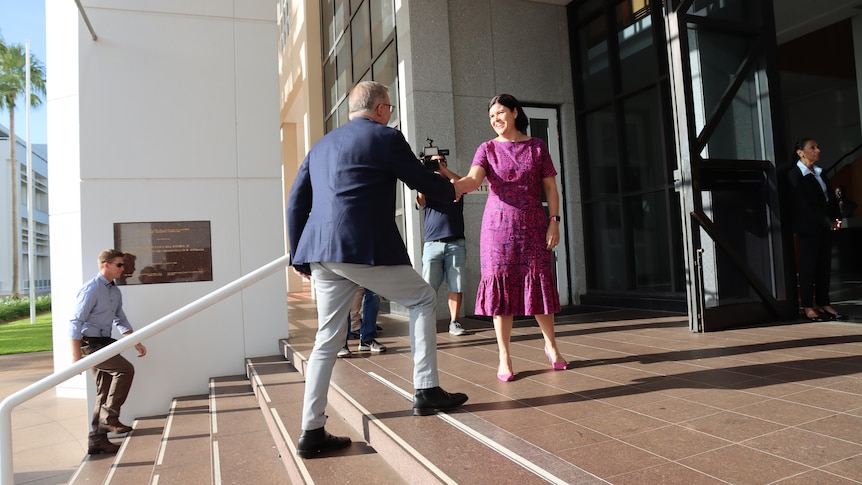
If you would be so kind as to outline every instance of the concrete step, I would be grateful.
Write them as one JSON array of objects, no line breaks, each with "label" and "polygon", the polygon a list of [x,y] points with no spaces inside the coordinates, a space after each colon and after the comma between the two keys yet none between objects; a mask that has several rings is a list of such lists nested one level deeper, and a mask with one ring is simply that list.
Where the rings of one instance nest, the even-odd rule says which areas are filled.
[{"label": "concrete step", "polygon": [[[301,459],[295,455],[295,444],[301,432],[301,420],[304,380],[301,374],[280,355],[247,360],[249,376],[270,429],[275,437],[282,454],[291,482],[295,484],[360,483],[403,484],[419,482],[407,480],[376,450],[368,445],[361,428],[353,427],[336,412],[330,411],[326,429],[333,434],[350,437],[353,442],[349,448],[332,454],[312,459]],[[330,399],[335,398],[335,391],[330,391]]]},{"label": "concrete step", "polygon": [[174,398],[161,440],[158,456],[153,469],[153,482],[172,484],[195,485],[208,485],[213,483],[213,474],[210,426],[209,396],[205,394]]},{"label": "concrete step", "polygon": [[153,469],[156,462],[167,415],[137,418],[133,425],[134,430],[130,433],[105,479],[105,483],[126,484],[147,484],[151,482]]},{"label": "concrete step", "polygon": [[290,481],[281,456],[272,435],[268,429],[257,400],[248,379],[245,375],[212,378],[210,382],[210,410],[212,417],[212,441],[214,461],[214,475],[221,478],[215,483],[228,484],[286,484]]},{"label": "concrete step", "polygon": [[147,484],[151,482],[153,468],[158,451],[166,416],[158,416],[137,418],[132,424],[133,431],[125,435],[108,435],[111,441],[122,446],[116,455],[103,454],[86,456],[69,482],[69,485],[114,483],[127,484]]},{"label": "concrete step", "polygon": [[[496,484],[520,484],[541,481],[536,472],[518,463],[518,458],[505,447],[511,435],[469,413],[459,410],[452,413],[423,417],[412,416],[412,358],[408,348],[375,355],[359,354],[352,358],[339,360],[333,370],[328,413],[340,415],[352,429],[359,433],[401,477],[406,483],[480,483],[492,481]],[[280,347],[297,369],[305,369],[310,346],[307,341],[295,346],[282,339]],[[441,373],[441,387],[451,391],[459,391],[445,373]],[[541,460],[541,450],[536,449],[533,459]],[[547,463],[552,468],[559,463]]]}]

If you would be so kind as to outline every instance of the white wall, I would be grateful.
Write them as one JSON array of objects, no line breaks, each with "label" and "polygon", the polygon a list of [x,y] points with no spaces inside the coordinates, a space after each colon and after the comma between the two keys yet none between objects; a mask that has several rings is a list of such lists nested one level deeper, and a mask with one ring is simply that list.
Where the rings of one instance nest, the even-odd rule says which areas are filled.
[{"label": "white wall", "polygon": [[[128,286],[122,287],[126,313],[138,329],[281,256],[284,252],[283,196],[279,140],[276,3],[268,0],[163,1],[99,0],[82,2],[99,40],[92,40],[72,1],[47,0],[47,62],[51,69],[48,95],[53,294],[55,368],[65,367],[69,360],[68,322],[79,286],[97,273],[96,255],[113,244],[113,222],[211,221],[214,281]],[[209,377],[244,372],[244,358],[278,353],[277,339],[288,335],[285,277],[279,273],[146,342],[149,356],[139,360],[131,350],[124,355],[136,365],[135,383],[122,415],[123,421],[168,410],[171,397],[206,392]],[[83,394],[81,378],[58,389],[62,395]]]}]

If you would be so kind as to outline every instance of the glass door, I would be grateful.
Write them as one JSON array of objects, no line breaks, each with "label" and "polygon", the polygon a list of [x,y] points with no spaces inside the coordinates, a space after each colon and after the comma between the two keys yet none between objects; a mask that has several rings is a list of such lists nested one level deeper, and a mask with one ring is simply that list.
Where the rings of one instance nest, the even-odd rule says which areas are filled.
[{"label": "glass door", "polygon": [[688,303],[691,331],[708,331],[785,318],[793,314],[786,295],[788,286],[779,216],[776,140],[782,140],[771,96],[776,92],[775,35],[771,0],[681,0],[674,3],[667,22],[672,71],[678,163],[675,179],[681,202],[684,244],[689,278]]}]

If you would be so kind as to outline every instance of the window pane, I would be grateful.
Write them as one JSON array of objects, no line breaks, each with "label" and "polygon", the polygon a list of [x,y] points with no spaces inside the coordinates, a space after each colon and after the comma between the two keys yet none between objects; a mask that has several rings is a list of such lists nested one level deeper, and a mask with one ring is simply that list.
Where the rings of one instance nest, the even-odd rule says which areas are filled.
[{"label": "window pane", "polygon": [[698,133],[704,128],[708,118],[714,111],[733,80],[732,73],[737,72],[751,49],[753,40],[740,36],[708,31],[701,31],[690,29],[688,33],[689,43],[689,54],[693,78],[692,81],[693,99],[703,101],[694,103],[695,122]]},{"label": "window pane", "polygon": [[757,93],[757,71],[753,70],[742,84],[733,99],[730,106],[719,122],[706,147],[702,156],[712,158],[735,159],[765,159],[766,156],[762,142],[758,134],[764,122],[761,116],[765,108],[760,104],[761,100]]},{"label": "window pane", "polygon": [[626,203],[629,224],[631,228],[634,247],[635,283],[637,290],[663,292],[671,290],[671,266],[667,263],[670,259],[668,249],[671,245],[670,234],[668,228],[668,216],[665,196],[665,192],[661,191],[626,198]]},{"label": "window pane", "polygon": [[750,0],[695,0],[688,10],[687,14],[712,18],[721,20],[743,22],[755,25],[761,25],[759,2],[753,2]]},{"label": "window pane", "polygon": [[322,13],[324,53],[329,53],[339,37],[345,29],[350,15],[348,9],[347,0],[322,0]]},{"label": "window pane", "polygon": [[371,35],[373,52],[376,54],[383,48],[383,44],[393,32],[395,27],[394,4],[394,0],[370,0]]},{"label": "window pane", "polygon": [[349,104],[346,99],[338,106],[337,117],[337,125],[335,126],[340,126],[346,124],[349,120],[349,111],[348,113]]},{"label": "window pane", "polygon": [[581,68],[584,94],[583,98],[588,106],[593,106],[607,102],[611,99],[613,85],[612,85],[609,65],[606,18],[603,14],[591,22],[580,31]]},{"label": "window pane", "polygon": [[353,79],[360,79],[370,66],[371,56],[370,28],[368,14],[368,4],[364,2],[352,19],[350,29],[352,42],[353,62]]},{"label": "window pane", "polygon": [[335,58],[333,55],[325,62],[323,76],[324,74],[324,93],[325,113],[330,113],[337,104],[338,96],[338,92],[336,84],[337,76],[336,77]]},{"label": "window pane", "polygon": [[608,107],[585,116],[586,149],[589,154],[586,167],[587,175],[587,197],[592,198],[603,195],[619,193],[617,176],[618,162],[618,141],[612,108]]},{"label": "window pane", "polygon": [[618,5],[616,10],[617,14],[618,39],[620,55],[620,67],[622,75],[623,91],[629,91],[655,82],[658,75],[657,61],[653,37],[652,20],[649,14],[649,2],[644,0],[630,0]]},{"label": "window pane", "polygon": [[337,52],[336,56],[337,84],[336,88],[338,99],[346,95],[352,86],[352,82],[351,59],[349,45],[348,47],[347,36],[342,36],[336,48]]},{"label": "window pane", "polygon": [[590,204],[587,207],[589,229],[584,232],[591,235],[593,254],[588,259],[590,266],[588,274],[592,276],[594,288],[609,290],[624,290],[626,285],[625,271],[624,242],[618,203],[612,201]]},{"label": "window pane", "polygon": [[398,102],[399,96],[397,82],[397,71],[395,47],[395,43],[393,41],[384,51],[374,63],[373,70],[373,79],[387,86],[389,91],[390,101],[395,107],[390,120],[390,126],[394,126],[398,124],[400,111],[398,108]]},{"label": "window pane", "polygon": [[661,117],[658,102],[658,93],[656,89],[651,89],[626,100],[623,104],[625,123],[625,141],[623,145],[626,151],[626,168],[622,171],[624,191],[652,190],[669,186],[671,180],[663,153]]}]

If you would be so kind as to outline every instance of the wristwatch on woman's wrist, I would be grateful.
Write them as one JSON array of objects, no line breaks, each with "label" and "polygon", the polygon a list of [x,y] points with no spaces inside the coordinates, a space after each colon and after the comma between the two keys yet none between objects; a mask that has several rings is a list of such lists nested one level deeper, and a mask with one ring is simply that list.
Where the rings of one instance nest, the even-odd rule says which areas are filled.
[{"label": "wristwatch on woman's wrist", "polygon": [[560,216],[556,215],[551,215],[549,218],[549,220],[554,221],[559,223],[561,220]]}]

